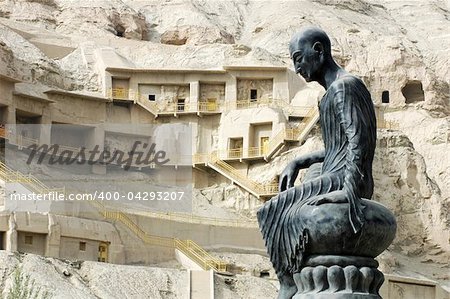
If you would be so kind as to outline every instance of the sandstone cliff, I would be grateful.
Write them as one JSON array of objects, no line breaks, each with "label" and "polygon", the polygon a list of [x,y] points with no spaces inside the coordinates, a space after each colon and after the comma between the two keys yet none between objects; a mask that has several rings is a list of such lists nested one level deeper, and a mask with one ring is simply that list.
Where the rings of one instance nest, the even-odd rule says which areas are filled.
[{"label": "sandstone cliff", "polygon": [[[398,237],[385,258],[384,269],[402,269],[401,264],[412,264],[408,271],[420,267],[431,278],[449,281],[442,269],[448,273],[450,238],[450,115],[449,87],[450,69],[450,2],[443,0],[418,1],[410,0],[393,1],[379,0],[242,1],[168,0],[164,1],[106,0],[91,1],[51,0],[5,0],[0,2],[0,72],[23,80],[71,90],[100,91],[101,64],[147,67],[196,68],[215,68],[225,65],[283,65],[291,67],[287,47],[291,35],[301,27],[307,25],[319,25],[332,36],[333,52],[339,62],[349,71],[362,77],[369,87],[375,102],[380,105],[383,91],[389,91],[390,104],[385,118],[399,122],[399,132],[381,132],[374,168],[376,183],[375,198],[390,207],[397,214],[399,225]],[[205,197],[197,205],[209,212],[228,217],[231,210],[251,218],[260,203],[233,185],[201,191]],[[248,174],[253,178],[264,183],[272,180],[293,156],[319,148],[321,140],[314,136],[301,147],[283,155],[267,166],[256,165]]]}]

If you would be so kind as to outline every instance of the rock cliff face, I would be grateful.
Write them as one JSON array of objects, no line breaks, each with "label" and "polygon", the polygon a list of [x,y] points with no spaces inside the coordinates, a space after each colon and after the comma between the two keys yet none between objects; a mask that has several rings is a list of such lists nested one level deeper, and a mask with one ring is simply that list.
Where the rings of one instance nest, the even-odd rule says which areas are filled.
[{"label": "rock cliff face", "polygon": [[6,298],[10,294],[21,290],[23,295],[27,290],[29,295],[20,296],[15,298],[123,298],[130,297],[139,298],[145,297],[152,298],[184,298],[188,297],[187,290],[188,276],[186,270],[117,265],[93,262],[85,262],[74,265],[61,260],[43,257],[31,254],[19,254],[0,251],[1,270],[0,285],[2,298]]},{"label": "rock cliff face", "polygon": [[[401,273],[411,275],[421,274],[441,281],[448,281],[448,276],[450,257],[450,201],[448,197],[447,182],[439,184],[436,179],[431,179],[430,170],[423,156],[417,151],[408,137],[400,131],[378,130],[378,142],[373,165],[373,173],[375,186],[373,200],[379,201],[390,209],[395,214],[398,226],[396,238],[388,251],[380,256],[379,260],[385,273]],[[291,150],[276,158],[270,163],[266,165],[255,166],[249,170],[249,176],[261,182],[268,182],[275,176],[281,172],[290,160],[297,156],[323,148],[322,139],[313,136],[307,140],[303,146]],[[448,168],[448,158],[444,157],[447,150],[434,157],[446,165],[442,169]],[[301,183],[305,171],[301,171],[295,185]],[[259,206],[255,205],[253,210],[247,214],[253,215]],[[428,138],[435,139],[431,133]]]},{"label": "rock cliff face", "polygon": [[[450,115],[450,34],[450,2],[443,0],[418,1],[358,0],[260,1],[238,0],[217,1],[195,0],[138,1],[132,0],[93,1],[51,0],[2,0],[0,4],[0,73],[28,81],[71,90],[100,91],[98,61],[87,59],[97,53],[108,53],[109,61],[131,66],[163,68],[216,68],[222,65],[281,65],[292,67],[288,52],[287,44],[293,33],[303,26],[316,25],[327,31],[332,39],[333,53],[338,61],[349,71],[362,77],[368,86],[375,102],[389,101],[385,118],[399,123],[399,132],[380,132],[374,170],[376,183],[375,198],[391,208],[398,217],[399,227],[397,238],[392,247],[392,255],[384,260],[410,257],[438,268],[449,263],[450,241]],[[261,203],[235,186],[223,186],[200,191],[201,205],[226,208],[251,217]],[[269,165],[255,165],[249,172],[249,176],[261,182],[270,182],[295,155],[312,151],[322,146],[319,137],[311,137],[304,145],[277,158]],[[42,44],[58,50],[59,56],[55,58],[43,49]],[[387,268],[396,266],[396,261],[384,264]],[[229,217],[227,213],[217,210],[217,215]],[[318,94],[317,90],[312,87],[308,94]],[[300,94],[294,102],[302,98]]]},{"label": "rock cliff face", "polygon": [[[371,88],[375,102],[380,103],[383,91],[388,91],[391,105],[399,107],[418,101],[427,109],[443,113],[448,112],[450,38],[447,32],[450,15],[448,1],[436,0],[424,2],[412,1],[353,0],[279,1],[187,1],[183,0],[161,1],[109,1],[31,0],[26,1],[6,0],[0,3],[0,22],[4,24],[2,40],[13,52],[15,58],[35,65],[35,71],[42,72],[42,76],[31,76],[31,80],[43,80],[46,75],[56,74],[67,78],[68,82],[48,81],[54,85],[62,85],[74,89],[88,88],[96,90],[93,84],[86,84],[89,76],[74,78],[61,62],[44,56],[30,40],[45,34],[47,39],[68,39],[74,48],[83,48],[87,41],[92,48],[110,47],[134,64],[144,67],[215,67],[226,64],[277,64],[290,66],[287,43],[294,32],[304,25],[317,25],[326,30],[332,38],[333,51],[338,61],[350,71],[362,77]],[[75,55],[68,59],[81,65],[80,56]],[[30,35],[26,25],[41,29]],[[22,76],[21,69],[13,68]],[[9,54],[3,50],[2,56]]]},{"label": "rock cliff face", "polygon": [[[437,245],[444,251],[450,252],[450,221],[449,214],[450,202],[448,198],[444,197],[440,187],[436,182],[430,178],[424,158],[414,149],[413,144],[407,136],[398,131],[378,130],[378,143],[374,160],[373,171],[375,186],[373,199],[382,203],[395,213],[398,223],[397,237],[394,242],[395,248],[406,254],[424,253],[427,245]],[[268,182],[274,177],[281,172],[290,160],[297,156],[323,148],[322,140],[318,137],[309,138],[303,146],[294,149],[274,159],[271,163],[261,166],[254,166],[249,172],[249,176],[261,182]],[[300,184],[305,171],[301,171],[295,184]]]},{"label": "rock cliff face", "polygon": [[436,245],[450,253],[449,241],[450,224],[449,213],[449,201],[442,197],[442,193],[438,185],[429,177],[423,157],[415,151],[410,141],[405,135],[388,132],[384,132],[379,141],[374,167],[375,190],[374,199],[381,202],[392,210],[397,217],[398,229],[394,247],[406,255],[426,253],[427,246]]}]

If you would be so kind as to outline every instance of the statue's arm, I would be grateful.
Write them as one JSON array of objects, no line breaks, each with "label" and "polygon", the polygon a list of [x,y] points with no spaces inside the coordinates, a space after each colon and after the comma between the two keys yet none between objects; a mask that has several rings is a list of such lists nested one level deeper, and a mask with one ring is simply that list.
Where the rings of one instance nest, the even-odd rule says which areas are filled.
[{"label": "statue's arm", "polygon": [[279,181],[279,192],[283,191],[294,186],[294,183],[298,175],[300,169],[308,168],[315,163],[319,163],[324,161],[325,154],[325,150],[315,152],[300,156],[295,159],[288,164],[280,176]]},{"label": "statue's arm", "polygon": [[324,161],[325,154],[325,150],[321,150],[319,151],[318,151],[303,155],[298,157],[294,160],[295,166],[299,169],[309,168],[312,164],[319,163]]},{"label": "statue's arm", "polygon": [[338,120],[347,137],[348,143],[345,154],[345,166],[343,192],[350,206],[349,209],[350,222],[355,233],[361,229],[364,221],[363,213],[362,212],[363,208],[360,195],[359,184],[364,175],[362,170],[364,165],[365,136],[362,135],[366,132],[364,127],[366,122],[365,117],[360,106],[361,104],[361,99],[356,98],[355,94],[346,89],[353,87],[344,85],[336,91],[334,98],[335,109]]}]

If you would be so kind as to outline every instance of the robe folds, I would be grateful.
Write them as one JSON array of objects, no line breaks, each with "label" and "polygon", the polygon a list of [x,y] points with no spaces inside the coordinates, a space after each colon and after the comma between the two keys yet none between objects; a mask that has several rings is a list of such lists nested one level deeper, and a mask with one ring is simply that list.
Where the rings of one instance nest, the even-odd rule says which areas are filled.
[{"label": "robe folds", "polygon": [[330,86],[320,102],[320,122],[325,148],[325,156],[320,171],[315,171],[315,175],[308,175],[306,180],[302,184],[288,189],[275,196],[265,203],[257,212],[258,221],[272,264],[278,274],[298,272],[303,258],[304,252],[299,251],[301,234],[305,228],[298,220],[301,216],[300,209],[308,199],[338,190],[344,190],[348,201],[350,223],[355,233],[361,230],[364,224],[363,207],[361,203],[361,198],[371,199],[373,191],[372,165],[376,143],[376,121],[374,109],[370,94],[363,82],[356,76],[347,74],[334,81]]}]

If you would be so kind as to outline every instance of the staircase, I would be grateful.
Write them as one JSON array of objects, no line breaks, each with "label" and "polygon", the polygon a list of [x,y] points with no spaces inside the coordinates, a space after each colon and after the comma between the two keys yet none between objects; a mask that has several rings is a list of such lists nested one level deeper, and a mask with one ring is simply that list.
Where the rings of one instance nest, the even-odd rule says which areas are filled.
[{"label": "staircase", "polygon": [[43,183],[32,175],[26,175],[14,170],[9,167],[4,163],[0,161],[0,179],[7,183],[19,183],[25,187],[28,190],[34,193],[39,194],[60,193],[64,193],[66,188],[49,188]]},{"label": "staircase", "polygon": [[306,138],[312,129],[319,119],[319,112],[317,108],[313,107],[308,110],[308,111],[304,119],[297,128],[285,129],[280,131],[271,139],[269,143],[268,148],[266,155],[266,160],[270,159],[284,146],[286,142],[298,142],[301,144]]},{"label": "staircase", "polygon": [[134,100],[135,104],[136,104],[140,106],[152,114],[156,119],[158,116],[158,107],[156,103],[145,99],[142,95],[136,94]]},{"label": "staircase", "polygon": [[266,197],[270,197],[278,193],[278,184],[262,184],[254,181],[250,179],[246,176],[242,174],[236,169],[226,162],[218,158],[217,152],[213,152],[210,156],[207,162],[207,165],[216,171],[229,179],[234,183],[240,186],[247,191],[252,194],[259,198]]},{"label": "staircase", "polygon": [[[117,211],[106,209],[103,204],[96,200],[87,201],[99,210],[100,213],[104,218],[121,222],[123,224],[145,243],[152,245],[173,248],[179,250],[205,270],[212,269],[216,271],[226,271],[227,263],[220,260],[212,256],[192,240],[181,240],[177,238],[163,237],[150,235],[145,232],[124,213]],[[65,193],[65,188],[50,188],[36,178],[31,175],[25,175],[8,167],[6,164],[0,161],[0,179],[6,182],[17,182],[23,185],[29,190],[36,193],[45,194],[52,192],[60,192]]]},{"label": "staircase", "polygon": [[305,119],[305,121],[301,122],[298,128],[295,129],[298,131],[298,136],[296,136],[296,138],[299,142],[301,144],[305,141],[312,129],[319,120],[320,118],[320,114],[318,109],[314,109],[314,110],[309,111]]},{"label": "staircase", "polygon": [[123,212],[106,209],[102,203],[94,200],[88,202],[97,208],[104,218],[120,222],[124,225],[146,244],[171,248],[176,249],[180,251],[205,270],[213,269],[213,270],[222,272],[226,271],[227,263],[212,256],[192,240],[181,240],[177,238],[165,237],[150,235],[145,232]]},{"label": "staircase", "polygon": [[[271,197],[278,193],[278,184],[263,184],[253,181],[226,162],[220,159],[219,151],[215,151],[210,154],[195,154],[193,160],[193,164],[205,164],[244,189],[245,190],[259,198],[266,198]],[[310,108],[304,119],[298,128],[281,130],[275,137],[271,139],[268,145],[266,153],[266,160],[271,158],[288,142],[303,142],[319,119],[319,111],[315,108]]]}]

